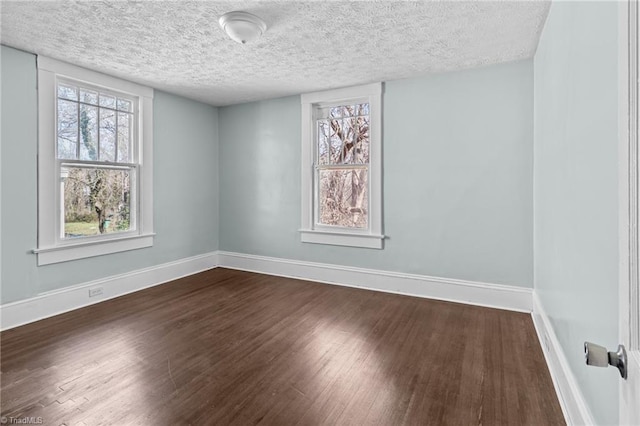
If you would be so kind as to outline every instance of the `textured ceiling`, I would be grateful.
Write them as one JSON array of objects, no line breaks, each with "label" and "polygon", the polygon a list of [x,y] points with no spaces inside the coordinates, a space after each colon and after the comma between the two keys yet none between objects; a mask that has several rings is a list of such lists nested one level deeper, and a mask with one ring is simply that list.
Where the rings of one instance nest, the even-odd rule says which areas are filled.
[{"label": "textured ceiling", "polygon": [[[0,40],[3,44],[72,63],[215,105],[224,105],[378,81],[385,81],[533,57],[550,4],[547,0],[512,2],[456,1],[358,1],[199,1],[146,1],[140,2],[106,1],[4,1],[0,4],[1,22]],[[264,36],[251,44],[239,45],[228,38],[217,24],[218,16],[233,10],[247,11],[262,17],[269,26]]]}]

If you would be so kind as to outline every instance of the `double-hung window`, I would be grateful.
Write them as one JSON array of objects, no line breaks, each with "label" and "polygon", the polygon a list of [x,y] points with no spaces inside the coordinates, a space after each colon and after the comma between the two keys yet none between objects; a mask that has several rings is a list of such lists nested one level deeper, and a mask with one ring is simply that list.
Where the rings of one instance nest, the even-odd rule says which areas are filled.
[{"label": "double-hung window", "polygon": [[38,153],[38,247],[35,251],[38,255],[38,264],[42,265],[151,246],[153,241],[152,182],[152,89],[47,58],[38,57],[39,144]]},{"label": "double-hung window", "polygon": [[381,84],[367,85],[302,95],[302,221],[301,238],[302,242],[373,248],[382,248],[381,175]]}]

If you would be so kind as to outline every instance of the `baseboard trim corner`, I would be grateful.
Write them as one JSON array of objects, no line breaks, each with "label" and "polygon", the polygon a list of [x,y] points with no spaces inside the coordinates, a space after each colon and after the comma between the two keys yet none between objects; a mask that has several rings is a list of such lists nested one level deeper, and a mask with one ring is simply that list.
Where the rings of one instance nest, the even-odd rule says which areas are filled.
[{"label": "baseboard trim corner", "polygon": [[533,307],[532,318],[553,383],[554,387],[566,421],[567,425],[595,425],[594,420],[575,378],[570,368],[565,354],[548,317],[541,304],[535,292],[533,292]]},{"label": "baseboard trim corner", "polygon": [[[211,269],[217,267],[218,260],[217,251],[205,254],[186,258],[85,283],[68,287],[58,290],[43,293],[31,298],[0,305],[0,330],[6,330],[57,315],[127,294]],[[89,298],[89,289],[94,287],[102,287],[103,295]]]},{"label": "baseboard trim corner", "polygon": [[529,313],[532,309],[532,290],[528,288],[411,274],[302,261],[229,252],[218,251],[218,266],[227,268],[324,283],[391,293],[434,299]]}]

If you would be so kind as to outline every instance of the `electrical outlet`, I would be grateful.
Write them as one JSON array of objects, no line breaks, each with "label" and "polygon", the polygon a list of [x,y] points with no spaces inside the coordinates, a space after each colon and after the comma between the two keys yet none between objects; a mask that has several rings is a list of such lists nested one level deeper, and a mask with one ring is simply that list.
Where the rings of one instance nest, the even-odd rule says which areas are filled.
[{"label": "electrical outlet", "polygon": [[103,288],[101,287],[95,287],[97,288],[93,288],[89,289],[89,297],[94,297],[98,296],[103,295]]}]

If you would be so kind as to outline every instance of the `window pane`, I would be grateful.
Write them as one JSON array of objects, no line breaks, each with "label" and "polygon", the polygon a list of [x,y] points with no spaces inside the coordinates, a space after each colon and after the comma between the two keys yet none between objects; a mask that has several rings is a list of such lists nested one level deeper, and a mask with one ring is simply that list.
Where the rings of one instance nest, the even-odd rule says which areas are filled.
[{"label": "window pane", "polygon": [[340,106],[336,107],[334,107],[330,108],[330,117],[334,118],[338,118],[342,116],[342,107]]},{"label": "window pane", "polygon": [[97,105],[98,101],[98,94],[97,92],[81,89],[80,92],[80,101],[94,105]]},{"label": "window pane", "polygon": [[64,238],[73,238],[127,231],[133,228],[130,222],[131,198],[131,182],[135,169],[120,170],[74,167],[69,165],[61,167],[61,177],[64,184]]},{"label": "window pane", "polygon": [[369,163],[369,117],[357,117],[357,139],[355,157],[356,163],[361,164],[365,164]]},{"label": "window pane", "polygon": [[130,155],[130,149],[132,137],[131,115],[127,113],[123,113],[119,112],[118,115],[117,156],[117,162],[131,162]]},{"label": "window pane", "polygon": [[318,164],[324,165],[329,164],[329,124],[327,120],[319,120],[318,123]]},{"label": "window pane", "polygon": [[318,219],[318,224],[356,228],[368,228],[368,222],[367,214],[368,204],[367,184],[368,173],[367,169],[342,169],[338,170],[319,170],[318,175],[319,180]]},{"label": "window pane", "polygon": [[76,159],[78,136],[78,103],[60,99],[58,100],[57,121],[57,156],[61,159]]},{"label": "window pane", "polygon": [[342,141],[338,135],[337,131],[341,128],[339,122],[342,120],[331,120],[329,132],[330,132],[330,164],[340,164],[342,161]]},{"label": "window pane", "polygon": [[115,161],[116,139],[116,132],[115,111],[102,108],[100,108],[100,118],[99,133],[100,131],[99,157],[100,161]]},{"label": "window pane", "polygon": [[97,151],[98,147],[98,129],[97,122],[98,108],[82,104],[80,107],[80,133],[81,137],[80,154],[80,159],[85,160],[98,160],[98,155]]},{"label": "window pane", "polygon": [[369,104],[367,103],[363,103],[365,104],[360,104],[356,105],[356,115],[369,115]]},{"label": "window pane", "polygon": [[131,101],[123,99],[118,98],[117,101],[117,109],[123,111],[132,112],[132,105]]},{"label": "window pane", "polygon": [[353,105],[346,105],[342,107],[342,115],[345,117],[353,116],[355,112],[355,106]]},{"label": "window pane", "polygon": [[341,123],[341,127],[340,131],[342,136],[343,152],[343,162],[346,164],[355,163],[355,118],[344,118]]},{"label": "window pane", "polygon": [[99,102],[100,106],[115,109],[116,106],[115,101],[115,97],[107,95],[101,94],[100,94],[99,98]]},{"label": "window pane", "polygon": [[72,100],[77,100],[78,98],[78,93],[76,88],[71,86],[65,85],[60,84],[59,86],[58,84],[58,97],[61,98]]}]

